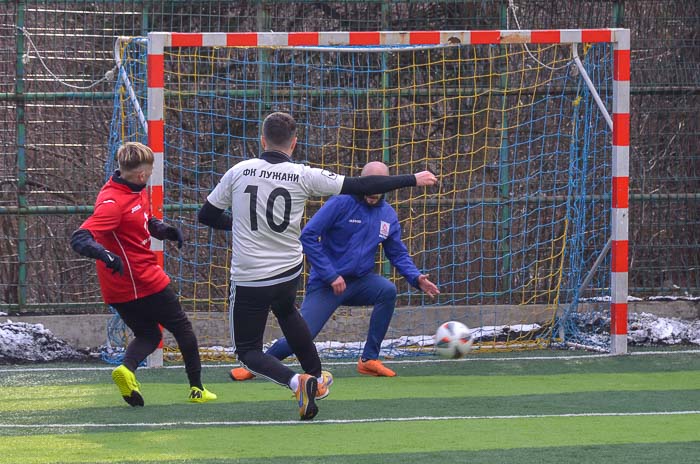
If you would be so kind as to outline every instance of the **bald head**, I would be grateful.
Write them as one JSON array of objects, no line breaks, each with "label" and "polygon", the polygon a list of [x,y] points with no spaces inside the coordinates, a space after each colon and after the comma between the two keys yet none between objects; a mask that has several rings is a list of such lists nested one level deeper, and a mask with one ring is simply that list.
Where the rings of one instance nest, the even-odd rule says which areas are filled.
[{"label": "bald head", "polygon": [[377,161],[373,161],[366,164],[363,168],[361,172],[361,176],[369,176],[373,175],[384,176],[389,176],[389,168],[382,162]]},{"label": "bald head", "polygon": [[[389,176],[389,168],[382,162],[377,161],[373,161],[366,164],[363,168],[361,172],[361,177],[368,176]],[[379,205],[383,197],[383,194],[375,194],[373,195],[365,195],[364,199],[367,204],[371,206],[375,206]]]}]

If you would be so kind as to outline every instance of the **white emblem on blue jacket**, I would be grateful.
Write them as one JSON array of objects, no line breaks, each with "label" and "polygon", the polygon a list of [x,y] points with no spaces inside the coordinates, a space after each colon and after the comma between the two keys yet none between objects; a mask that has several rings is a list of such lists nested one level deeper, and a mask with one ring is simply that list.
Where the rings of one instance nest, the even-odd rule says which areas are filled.
[{"label": "white emblem on blue jacket", "polygon": [[380,226],[379,235],[382,239],[386,239],[388,237],[390,229],[390,223],[384,221],[380,221]]}]

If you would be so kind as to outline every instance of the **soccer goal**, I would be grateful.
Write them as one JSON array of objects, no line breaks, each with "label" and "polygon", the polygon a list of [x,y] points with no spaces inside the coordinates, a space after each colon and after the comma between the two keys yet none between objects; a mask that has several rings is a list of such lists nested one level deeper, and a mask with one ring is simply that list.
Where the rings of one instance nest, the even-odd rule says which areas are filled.
[{"label": "soccer goal", "polygon": [[[397,283],[397,308],[385,343],[387,356],[431,354],[432,335],[441,321],[458,320],[472,328],[477,350],[575,346],[625,354],[627,325],[629,96],[630,58],[629,29],[535,30],[374,32],[151,33],[146,37],[119,38],[114,48],[120,74],[115,91],[110,151],[126,140],[146,141],[157,155],[150,190],[154,214],[182,227],[187,244],[178,252],[153,239],[152,247],[159,255],[185,308],[192,313],[202,347],[224,355],[228,346],[227,300],[230,235],[197,225],[196,212],[220,177],[236,162],[259,155],[260,122],[270,111],[287,111],[297,119],[299,140],[294,159],[346,175],[357,175],[367,161],[383,160],[395,175],[430,169],[440,177],[440,188],[402,190],[385,196],[399,214],[405,242],[418,267],[440,286],[441,295],[434,300],[409,287],[378,252],[376,270]],[[371,308],[340,308],[317,339],[322,356],[355,356],[365,338]],[[323,204],[320,200],[307,205],[308,218]],[[267,339],[277,338],[279,331],[271,324]]]}]

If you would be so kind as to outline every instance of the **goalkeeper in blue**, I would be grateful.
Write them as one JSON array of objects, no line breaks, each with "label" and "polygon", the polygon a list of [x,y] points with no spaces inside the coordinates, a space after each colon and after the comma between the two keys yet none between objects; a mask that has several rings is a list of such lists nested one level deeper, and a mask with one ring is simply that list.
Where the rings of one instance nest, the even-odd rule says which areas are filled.
[{"label": "goalkeeper in blue", "polygon": [[[392,282],[374,272],[376,252],[380,243],[390,262],[409,283],[432,297],[440,293],[438,287],[416,268],[401,238],[401,229],[396,212],[383,198],[381,194],[361,195],[340,195],[331,197],[306,225],[301,235],[303,250],[312,266],[303,303],[300,312],[315,339],[328,320],[339,306],[373,306],[366,343],[357,365],[358,373],[366,375],[392,377],[396,375],[394,371],[383,365],[379,359],[381,344],[386,334],[394,312],[397,292]],[[281,337],[266,353],[282,361],[293,352],[286,339]],[[370,162],[363,169],[361,176],[388,176],[389,172],[387,166],[380,162]],[[232,370],[230,374],[233,380],[246,380],[254,378],[254,374],[241,366]]]}]

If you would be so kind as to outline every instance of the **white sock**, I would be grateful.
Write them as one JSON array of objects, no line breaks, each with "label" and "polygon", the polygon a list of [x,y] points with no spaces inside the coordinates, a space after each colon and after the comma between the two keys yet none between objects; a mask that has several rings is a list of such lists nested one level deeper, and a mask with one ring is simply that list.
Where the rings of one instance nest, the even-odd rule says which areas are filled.
[{"label": "white sock", "polygon": [[290,389],[295,392],[298,388],[299,384],[299,374],[295,374],[290,381],[289,384]]},{"label": "white sock", "polygon": [[322,384],[323,382],[323,376],[319,376],[321,377],[317,377],[317,380],[318,384]]}]

